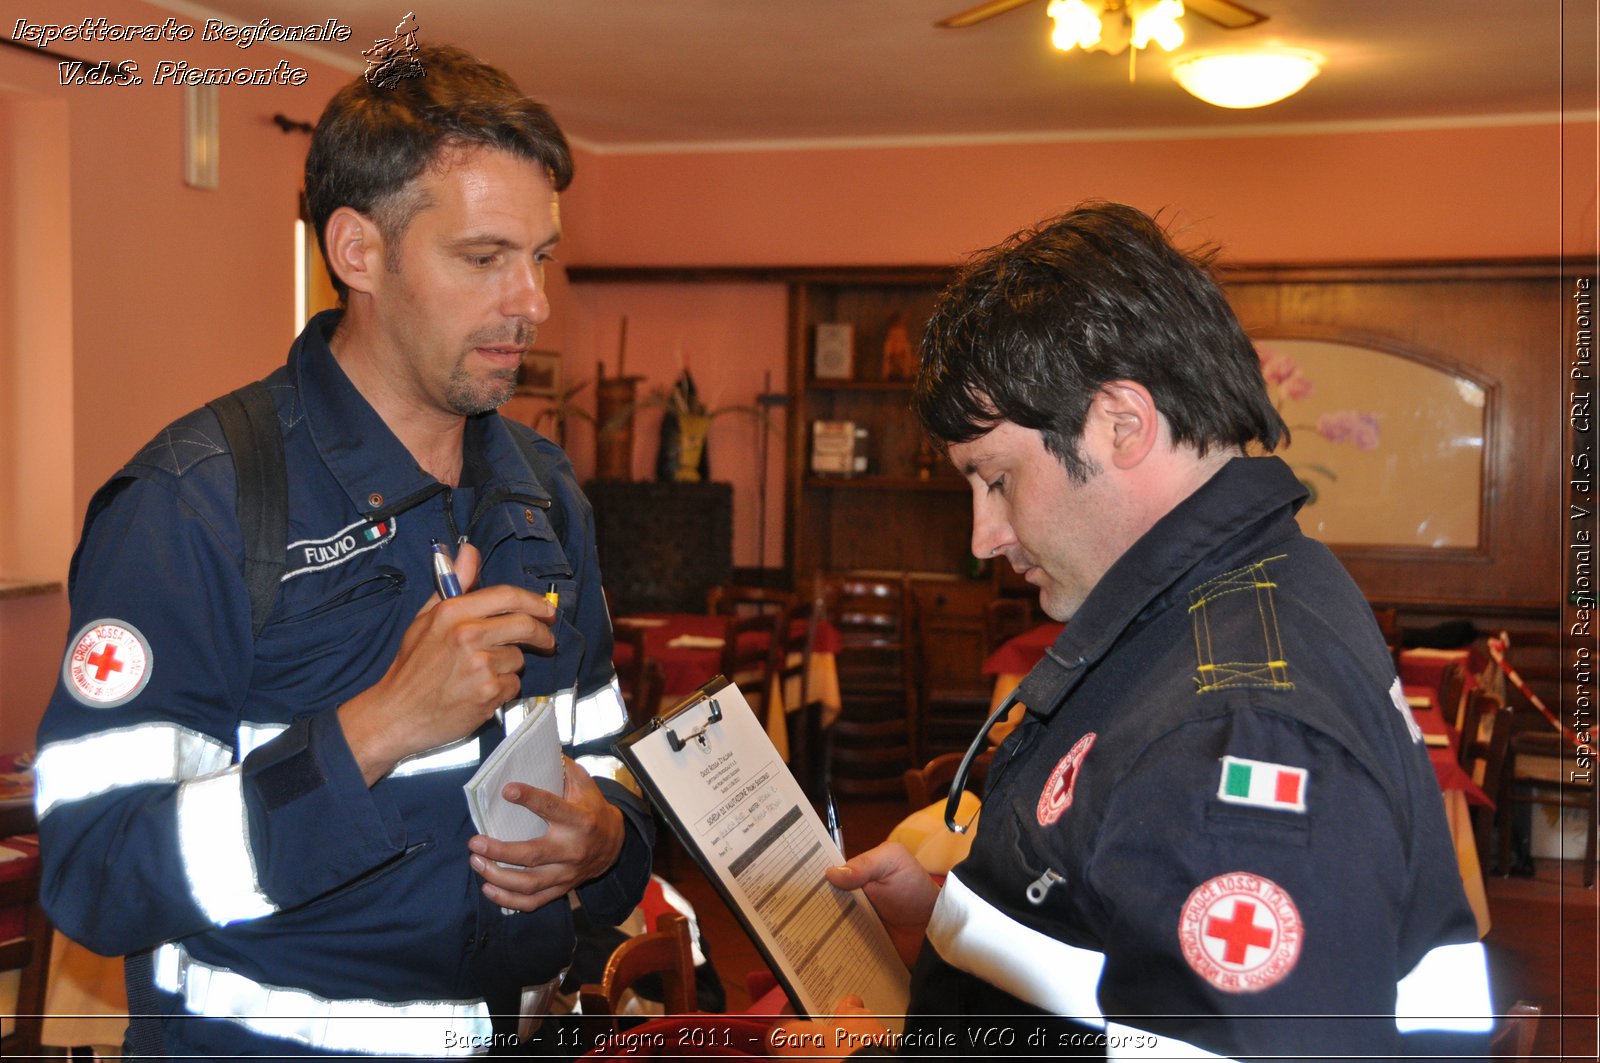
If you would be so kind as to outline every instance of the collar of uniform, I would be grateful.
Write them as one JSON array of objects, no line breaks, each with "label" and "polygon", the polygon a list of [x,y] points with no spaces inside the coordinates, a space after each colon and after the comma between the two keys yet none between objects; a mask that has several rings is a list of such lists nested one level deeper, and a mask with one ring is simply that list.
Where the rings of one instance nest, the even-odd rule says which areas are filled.
[{"label": "collar of uniform", "polygon": [[422,469],[346,375],[331,353],[328,342],[343,312],[331,309],[312,317],[291,350],[290,365],[306,415],[309,432],[323,462],[337,480],[358,512],[369,514],[391,509],[395,503],[436,486],[438,481]]},{"label": "collar of uniform", "polygon": [[497,412],[488,412],[467,419],[465,449],[472,457],[478,499],[471,522],[476,536],[480,521],[495,522],[500,527],[482,526],[482,533],[493,538],[508,534],[520,538],[540,535],[539,529],[551,527],[547,518],[541,522],[533,516],[534,509],[548,513],[552,496],[546,485],[538,480],[506,422]]},{"label": "collar of uniform", "polygon": [[[308,324],[291,351],[290,362],[312,436],[320,456],[360,513],[393,512],[398,503],[438,489],[438,480],[423,470],[348,378],[327,345],[342,313],[333,309],[316,315]],[[549,505],[549,494],[535,478],[499,416],[493,413],[468,418],[464,443],[464,475],[472,475],[482,508],[497,500],[526,499],[541,507]],[[520,535],[528,533],[508,517],[509,527]]]},{"label": "collar of uniform", "polygon": [[1210,577],[1247,542],[1255,543],[1254,529],[1292,517],[1308,494],[1287,464],[1275,457],[1234,459],[1157,523],[1112,565],[1038,664],[1021,682],[1016,697],[1037,716],[1050,717],[1085,674],[1139,618],[1160,609],[1196,582],[1190,575]]}]

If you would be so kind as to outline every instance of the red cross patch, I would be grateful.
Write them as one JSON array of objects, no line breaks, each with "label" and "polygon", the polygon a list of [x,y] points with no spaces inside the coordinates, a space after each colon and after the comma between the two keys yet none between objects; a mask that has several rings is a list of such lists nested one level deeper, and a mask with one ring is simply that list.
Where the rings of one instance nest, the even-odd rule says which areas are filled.
[{"label": "red cross patch", "polygon": [[1054,824],[1072,804],[1077,776],[1082,763],[1095,740],[1096,734],[1091,732],[1082,736],[1056,766],[1046,782],[1037,805],[1036,816],[1041,827],[1048,827]]},{"label": "red cross patch", "polygon": [[116,707],[129,701],[141,691],[150,678],[153,659],[148,642],[137,629],[120,621],[104,618],[87,625],[74,640],[63,665],[63,680],[69,692],[81,703],[93,708]]},{"label": "red cross patch", "polygon": [[1257,992],[1271,987],[1288,975],[1296,964],[1304,939],[1299,911],[1286,891],[1268,879],[1244,871],[1217,876],[1196,888],[1189,896],[1180,915],[1179,942],[1186,961],[1210,985],[1229,993]]}]

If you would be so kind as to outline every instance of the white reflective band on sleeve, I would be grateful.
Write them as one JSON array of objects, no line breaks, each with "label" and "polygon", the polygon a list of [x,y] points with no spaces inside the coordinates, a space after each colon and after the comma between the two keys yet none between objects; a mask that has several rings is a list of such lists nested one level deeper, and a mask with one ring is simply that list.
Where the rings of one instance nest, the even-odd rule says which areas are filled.
[{"label": "white reflective band on sleeve", "polygon": [[926,935],[941,958],[951,965],[981,979],[1042,1010],[1102,1028],[1106,1022],[1097,999],[1098,984],[1105,962],[1105,954],[1066,944],[1018,922],[983,900],[952,873],[946,877]]},{"label": "white reflective band on sleeve", "polygon": [[35,762],[36,808],[41,818],[58,804],[82,800],[123,787],[177,782],[219,770],[232,761],[232,749],[218,740],[172,723],[151,723],[93,733],[76,739],[51,743],[41,749]]},{"label": "white reflective band on sleeve", "polygon": [[249,842],[249,832],[242,791],[242,768],[237,765],[221,773],[185,782],[180,789],[177,804],[179,852],[192,896],[199,908],[218,926],[267,915],[277,910],[261,891]]},{"label": "white reflective band on sleeve", "polygon": [[412,755],[400,761],[390,774],[391,778],[419,775],[436,771],[475,766],[481,761],[479,746],[476,737],[470,736],[454,743]]},{"label": "white reflective band on sleeve", "polygon": [[[469,737],[450,744],[412,755],[400,761],[389,777],[414,776],[436,771],[476,766],[481,759],[476,738]],[[289,724],[240,723],[238,730],[239,760],[243,761],[251,752],[285,732]]]},{"label": "white reflective band on sleeve", "polygon": [[194,960],[179,945],[169,944],[159,947],[153,963],[156,987],[182,997],[188,1013],[233,1021],[261,1035],[292,1041],[316,1049],[393,1056],[469,1056],[479,1054],[492,1043],[492,1029],[487,1006],[483,1001],[421,1001],[389,1003],[367,999],[327,1000],[300,989],[265,986],[231,971]]},{"label": "white reflective band on sleeve", "polygon": [[288,724],[275,724],[240,722],[237,731],[237,740],[238,759],[241,763],[256,749],[279,736],[288,729]]},{"label": "white reflective band on sleeve", "polygon": [[618,681],[614,675],[609,684],[575,701],[570,712],[558,714],[558,721],[562,726],[562,744],[582,744],[623,733],[627,725],[627,715]]},{"label": "white reflective band on sleeve", "polygon": [[1107,1060],[1221,1060],[1232,1063],[1231,1057],[1218,1056],[1179,1039],[1108,1021],[1106,1028]]},{"label": "white reflective band on sleeve", "polygon": [[613,756],[593,755],[576,758],[576,763],[580,766],[593,778],[606,778],[627,784],[632,780],[621,760]]},{"label": "white reflective band on sleeve", "polygon": [[1492,1030],[1493,1018],[1486,954],[1479,941],[1435,947],[1397,984],[1396,1027],[1402,1033],[1430,1030],[1482,1033]]}]

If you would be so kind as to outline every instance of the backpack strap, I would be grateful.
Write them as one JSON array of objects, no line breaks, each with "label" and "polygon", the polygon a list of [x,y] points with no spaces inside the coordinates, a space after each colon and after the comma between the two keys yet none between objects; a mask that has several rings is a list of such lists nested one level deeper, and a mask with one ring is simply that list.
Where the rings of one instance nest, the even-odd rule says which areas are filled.
[{"label": "backpack strap", "polygon": [[275,406],[265,384],[257,380],[206,404],[217,416],[234,462],[238,488],[236,509],[245,555],[243,574],[251,598],[252,634],[258,637],[267,623],[284,569],[288,529],[287,485],[283,441]]}]

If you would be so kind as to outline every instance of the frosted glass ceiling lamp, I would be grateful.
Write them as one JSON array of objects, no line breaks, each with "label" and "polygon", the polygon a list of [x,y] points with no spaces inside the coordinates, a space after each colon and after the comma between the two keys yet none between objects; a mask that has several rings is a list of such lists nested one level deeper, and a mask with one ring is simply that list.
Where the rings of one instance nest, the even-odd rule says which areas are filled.
[{"label": "frosted glass ceiling lamp", "polygon": [[1297,92],[1319,73],[1323,57],[1317,53],[1300,50],[1275,50],[1262,52],[1235,52],[1200,54],[1178,60],[1171,66],[1173,77],[1186,91],[1205,102],[1220,107],[1243,109],[1265,106],[1280,101]]}]

